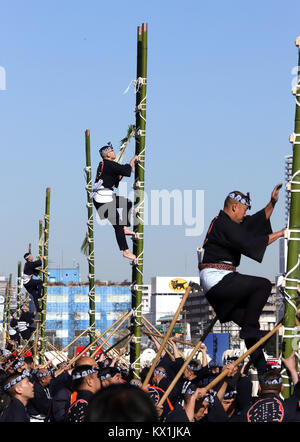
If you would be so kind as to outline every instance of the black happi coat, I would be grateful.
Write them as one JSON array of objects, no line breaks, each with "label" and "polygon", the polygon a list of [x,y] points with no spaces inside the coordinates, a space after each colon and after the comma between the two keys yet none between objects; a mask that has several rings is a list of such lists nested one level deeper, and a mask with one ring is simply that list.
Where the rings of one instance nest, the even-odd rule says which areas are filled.
[{"label": "black happi coat", "polygon": [[114,161],[107,160],[103,160],[99,165],[97,171],[95,182],[96,182],[101,178],[103,181],[103,187],[113,190],[113,187],[118,187],[120,179],[120,176],[125,176],[130,177],[132,169],[130,165],[126,164],[122,165]]},{"label": "black happi coat", "polygon": [[282,399],[274,393],[264,393],[251,405],[241,411],[240,421],[245,422],[299,422],[298,407],[300,396],[300,381],[294,387],[294,392],[288,399]]},{"label": "black happi coat", "polygon": [[43,386],[37,381],[38,382],[34,382],[34,398],[30,399],[27,406],[27,409],[30,416],[42,415],[47,416],[50,408],[51,400],[52,399],[49,387],[45,387]]},{"label": "black happi coat", "polygon": [[72,404],[67,413],[66,420],[68,422],[83,422],[85,419],[85,415],[88,404],[93,395],[94,394],[90,391],[86,390],[79,390],[77,396],[77,400]]},{"label": "black happi coat", "polygon": [[[222,209],[219,214],[212,222],[209,229],[203,246],[205,251],[204,252],[203,263],[220,263],[224,262],[229,263],[236,267],[240,264],[241,254],[261,263],[268,243],[269,235],[272,231],[270,220],[266,220],[265,210],[263,209],[251,216],[246,216],[243,222],[239,224],[233,221]],[[238,272],[232,272],[224,277],[221,281],[214,286],[205,294],[208,301],[213,307],[220,321],[225,323],[228,319],[228,314],[236,304],[240,301],[243,296],[243,288],[239,279],[240,275]]]},{"label": "black happi coat", "polygon": [[36,268],[42,266],[42,262],[41,260],[37,260],[35,261],[27,261],[24,266],[24,274],[27,275],[31,275],[38,276],[39,274],[39,270]]},{"label": "black happi coat", "polygon": [[261,263],[268,243],[268,236],[272,231],[270,220],[266,220],[265,210],[263,209],[253,215],[245,217],[244,221],[240,224],[235,222],[221,209],[218,216],[212,221],[209,232],[206,237],[204,244],[204,254],[203,263],[231,262],[233,266],[237,267],[240,264],[241,254]]},{"label": "black happi coat", "polygon": [[12,397],[11,400],[10,404],[4,409],[0,417],[0,422],[30,422],[30,419],[28,414],[26,408],[21,401],[17,399]]}]

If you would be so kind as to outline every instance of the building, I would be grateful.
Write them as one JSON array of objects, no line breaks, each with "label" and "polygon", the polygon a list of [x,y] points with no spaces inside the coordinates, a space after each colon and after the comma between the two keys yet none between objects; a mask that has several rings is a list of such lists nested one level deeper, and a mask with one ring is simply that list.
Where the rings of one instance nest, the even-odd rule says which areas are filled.
[{"label": "building", "polygon": [[165,316],[174,315],[181,301],[183,295],[190,281],[197,283],[199,285],[200,282],[199,277],[197,277],[167,276],[169,277],[157,276],[159,277],[153,277],[151,281],[151,310],[147,318],[155,325],[161,317]]},{"label": "building", "polygon": [[[48,286],[46,318],[46,337],[56,348],[63,348],[89,327],[90,314],[89,313],[89,286],[78,285],[60,286]],[[106,330],[125,312],[131,310],[131,292],[129,287],[123,286],[95,286],[95,327],[97,331],[102,332]],[[87,345],[90,337],[86,334],[76,341],[76,345]],[[115,334],[109,341],[110,344],[120,338],[120,334]],[[127,326],[126,322],[122,330]]]}]

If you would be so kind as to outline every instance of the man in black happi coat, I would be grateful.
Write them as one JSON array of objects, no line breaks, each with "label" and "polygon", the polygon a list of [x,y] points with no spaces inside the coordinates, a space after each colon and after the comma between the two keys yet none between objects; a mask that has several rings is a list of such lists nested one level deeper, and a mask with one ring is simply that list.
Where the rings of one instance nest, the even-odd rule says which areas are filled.
[{"label": "man in black happi coat", "polygon": [[[24,287],[33,297],[37,313],[41,311],[38,300],[42,297],[43,284],[42,280],[33,278],[33,276],[38,276],[41,271],[44,272],[44,271],[37,268],[43,265],[41,259],[33,260],[33,256],[29,253],[24,254],[24,258],[26,261],[23,272],[23,281]],[[44,257],[39,257],[42,258]]]},{"label": "man in black happi coat", "polygon": [[[278,200],[279,190],[283,184],[279,184],[273,190],[270,201],[265,208],[250,216],[246,215],[247,210],[251,208],[249,193],[245,195],[238,191],[231,192],[225,200],[224,207],[210,224],[203,246],[204,251],[202,261],[199,265],[201,286],[202,286],[207,299],[214,309],[221,323],[233,321],[241,327],[240,336],[245,342],[247,349],[267,333],[259,329],[259,318],[263,308],[271,292],[271,282],[265,278],[241,274],[236,271],[236,267],[240,264],[241,255],[244,255],[258,262],[262,262],[265,251],[268,245],[284,235],[285,228],[273,233],[271,228],[270,217]],[[260,348],[252,354],[252,359],[260,373],[266,370],[266,365],[262,350]]]},{"label": "man in black happi coat", "polygon": [[[138,156],[135,155],[128,163],[123,165],[116,162],[116,155],[110,141],[107,145],[102,147],[99,152],[103,160],[98,166],[93,192],[89,195],[93,198],[93,202],[101,220],[108,219],[113,226],[119,249],[123,252],[123,256],[128,259],[135,260],[136,256],[130,252],[125,235],[135,236],[135,233],[129,229],[130,224],[129,217],[132,206],[132,202],[125,197],[117,196],[114,192],[114,188],[118,188],[120,180],[125,176],[130,177],[133,169],[134,163],[138,160]],[[121,217],[118,211],[119,207],[123,212]]]}]

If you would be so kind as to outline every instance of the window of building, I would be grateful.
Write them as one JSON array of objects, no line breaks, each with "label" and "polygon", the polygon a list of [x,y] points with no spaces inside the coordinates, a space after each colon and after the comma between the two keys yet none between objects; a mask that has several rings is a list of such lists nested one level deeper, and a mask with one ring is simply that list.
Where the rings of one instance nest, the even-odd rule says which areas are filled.
[{"label": "window of building", "polygon": [[129,294],[110,294],[112,295],[107,295],[106,300],[107,298],[107,302],[130,302],[131,300],[131,295]]},{"label": "window of building", "polygon": [[68,303],[69,298],[68,295],[49,295],[48,293],[47,298],[47,303]]},{"label": "window of building", "polygon": [[[85,295],[79,294],[74,296],[74,302],[77,303],[88,303],[89,301],[89,299],[88,294],[83,294]],[[95,302],[101,303],[101,295],[95,295]]]},{"label": "window of building", "polygon": [[60,321],[67,320],[69,316],[67,312],[47,312],[46,315],[46,320],[53,320],[57,321],[62,320]]}]

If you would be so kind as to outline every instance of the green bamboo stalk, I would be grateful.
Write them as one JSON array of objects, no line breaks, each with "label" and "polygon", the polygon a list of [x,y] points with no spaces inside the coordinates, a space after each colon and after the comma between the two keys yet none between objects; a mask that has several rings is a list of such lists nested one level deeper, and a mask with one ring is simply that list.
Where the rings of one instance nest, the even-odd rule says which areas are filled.
[{"label": "green bamboo stalk", "polygon": [[137,90],[136,97],[136,153],[139,157],[139,161],[136,163],[135,170],[134,195],[135,211],[134,230],[137,235],[133,245],[133,252],[137,258],[133,266],[132,275],[132,306],[135,311],[132,324],[133,328],[134,338],[130,347],[130,360],[133,369],[134,377],[139,378],[140,374],[141,331],[142,301],[143,275],[144,245],[144,198],[145,146],[146,124],[146,97],[147,75],[147,24],[143,23],[137,30],[137,81],[136,86]]},{"label": "green bamboo stalk", "polygon": [[39,315],[40,325],[40,334],[41,344],[40,351],[39,355],[40,363],[43,364],[45,360],[45,352],[46,344],[45,346],[46,328],[46,312],[47,298],[48,276],[48,258],[49,252],[48,248],[49,240],[49,233],[50,211],[50,188],[46,188],[46,199],[44,221],[44,233],[43,256],[44,256],[43,263],[43,295],[40,301],[40,306],[42,310]]},{"label": "green bamboo stalk", "polygon": [[[42,220],[39,220],[39,240],[38,244],[39,250],[39,256],[42,256],[43,254],[43,236],[44,232],[43,228],[43,224]],[[42,274],[41,275],[40,273],[39,278],[42,279]]]},{"label": "green bamboo stalk", "polygon": [[7,316],[8,298],[8,284],[7,282],[5,289],[5,297],[3,311],[3,348],[7,347],[6,346],[7,336]]},{"label": "green bamboo stalk", "polygon": [[[90,337],[90,344],[95,340],[95,275],[94,252],[94,234],[93,211],[93,205],[92,198],[90,198],[90,194],[92,191],[92,175],[91,164],[90,141],[90,131],[86,129],[85,134],[86,165],[85,171],[86,175],[87,206],[88,212],[88,220],[87,224],[88,228],[87,232],[88,252],[87,261],[88,259],[89,281],[89,315]],[[90,350],[93,351],[95,347],[94,343]]]},{"label": "green bamboo stalk", "polygon": [[7,330],[9,325],[10,320],[11,310],[11,306],[12,288],[12,274],[9,275],[8,290],[8,297],[7,314],[6,320],[7,322]]},{"label": "green bamboo stalk", "polygon": [[3,327],[4,325],[7,331],[7,320],[8,314],[9,296],[9,283],[7,282],[5,290],[5,300],[3,314]]},{"label": "green bamboo stalk", "polygon": [[[293,178],[290,184],[291,199],[290,206],[288,232],[287,263],[285,289],[287,294],[292,298],[298,296],[297,286],[300,282],[300,266],[299,262],[300,246],[300,179],[300,104],[299,100],[300,90],[300,77],[299,73],[300,65],[300,36],[296,41],[296,45],[298,49],[298,77],[297,85],[293,91],[296,96],[296,103],[294,129],[294,133],[290,140],[293,144],[293,163],[292,170]],[[291,300],[290,302],[286,302],[283,324],[284,324],[284,334],[282,352],[284,358],[287,358],[292,353],[295,342],[294,336],[296,333],[296,313],[297,309],[295,300]],[[290,396],[292,392],[289,378],[284,368],[283,381],[283,397],[286,398]],[[299,345],[297,340],[297,346]]]},{"label": "green bamboo stalk", "polygon": [[18,315],[20,314],[21,304],[21,297],[22,279],[22,265],[21,261],[18,261],[18,268],[17,285],[17,311]]}]

